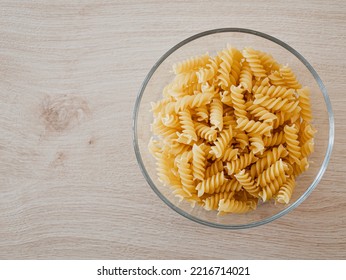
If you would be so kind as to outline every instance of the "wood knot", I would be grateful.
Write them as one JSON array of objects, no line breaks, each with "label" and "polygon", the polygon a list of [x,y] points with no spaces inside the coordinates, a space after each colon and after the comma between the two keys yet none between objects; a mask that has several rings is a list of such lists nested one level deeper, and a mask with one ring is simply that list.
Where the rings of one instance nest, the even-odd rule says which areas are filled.
[{"label": "wood knot", "polygon": [[48,130],[54,131],[61,132],[67,129],[70,129],[79,124],[88,117],[91,113],[90,109],[87,103],[81,96],[63,94],[54,96],[47,95],[42,102],[42,113],[41,115],[45,123]]},{"label": "wood knot", "polygon": [[61,152],[57,152],[54,159],[50,164],[50,166],[55,167],[53,168],[57,168],[59,166],[64,166],[64,163],[67,158],[66,154],[60,151]]}]

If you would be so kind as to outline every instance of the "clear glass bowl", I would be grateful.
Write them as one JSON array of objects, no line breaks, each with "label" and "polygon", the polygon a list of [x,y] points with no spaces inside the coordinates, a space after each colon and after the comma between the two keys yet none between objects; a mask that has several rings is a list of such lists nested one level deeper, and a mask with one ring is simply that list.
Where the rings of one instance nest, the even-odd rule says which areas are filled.
[{"label": "clear glass bowl", "polygon": [[[261,225],[272,221],[282,216],[295,208],[303,202],[314,189],[321,179],[327,167],[334,142],[334,119],[331,104],[326,89],[317,73],[304,57],[291,47],[276,38],[257,31],[237,28],[223,28],[199,33],[181,42],[169,50],[157,61],[148,74],[143,83],[139,92],[135,106],[133,123],[134,141],[134,148],[139,165],[147,181],[155,193],[171,208],[183,216],[193,221],[209,226],[228,229],[248,228]],[[280,64],[288,64],[293,70],[301,84],[310,87],[313,118],[313,124],[318,131],[315,137],[315,152],[308,158],[311,162],[309,170],[298,177],[296,188],[289,204],[285,205],[268,202],[258,206],[256,210],[245,214],[233,214],[217,216],[215,211],[207,211],[197,205],[194,209],[185,201],[180,202],[172,193],[171,189],[159,182],[156,173],[155,160],[148,150],[148,144],[151,137],[150,125],[153,119],[150,102],[157,101],[162,98],[162,90],[174,77],[172,70],[172,64],[206,52],[214,54],[227,46],[227,43],[239,49],[249,46],[270,53]]]}]

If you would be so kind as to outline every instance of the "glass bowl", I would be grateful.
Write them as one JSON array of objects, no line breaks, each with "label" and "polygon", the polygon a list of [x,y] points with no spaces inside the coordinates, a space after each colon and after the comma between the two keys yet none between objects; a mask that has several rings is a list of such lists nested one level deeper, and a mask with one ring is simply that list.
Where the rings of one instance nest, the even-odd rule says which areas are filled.
[{"label": "glass bowl", "polygon": [[[321,179],[327,167],[334,142],[334,119],[331,104],[326,89],[317,73],[305,58],[294,49],[278,39],[260,32],[246,29],[234,28],[225,28],[203,32],[186,39],[170,49],[156,62],[146,77],[141,87],[136,101],[133,118],[134,146],[137,159],[145,178],[155,193],[170,207],[178,213],[187,218],[198,223],[214,227],[228,229],[237,229],[254,227],[270,222],[289,212],[302,203],[315,188]],[[318,131],[315,136],[315,150],[309,158],[310,168],[297,178],[297,184],[289,204],[276,204],[270,201],[258,206],[256,210],[243,214],[217,215],[216,211],[207,211],[198,205],[192,208],[188,202],[181,201],[172,194],[172,190],[168,187],[163,185],[157,178],[155,160],[148,150],[148,144],[152,134],[150,127],[153,119],[150,102],[161,100],[163,88],[173,79],[174,75],[171,69],[173,64],[191,57],[208,52],[212,55],[225,48],[228,44],[241,50],[247,46],[269,53],[281,64],[288,64],[293,70],[301,84],[311,88],[311,102],[313,117],[313,125]]]}]

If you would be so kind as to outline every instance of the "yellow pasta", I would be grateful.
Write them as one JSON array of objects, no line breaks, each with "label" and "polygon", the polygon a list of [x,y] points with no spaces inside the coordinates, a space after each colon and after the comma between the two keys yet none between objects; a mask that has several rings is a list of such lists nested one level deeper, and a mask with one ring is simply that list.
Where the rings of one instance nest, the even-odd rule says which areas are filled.
[{"label": "yellow pasta", "polygon": [[214,98],[211,103],[210,108],[210,121],[211,125],[212,125],[220,131],[222,131],[223,127],[223,105],[220,99],[218,98]]},{"label": "yellow pasta", "polygon": [[247,114],[246,109],[244,97],[244,93],[243,95],[244,89],[240,87],[231,86],[231,98],[234,110],[234,113],[237,118],[246,118]]},{"label": "yellow pasta", "polygon": [[175,74],[180,74],[185,72],[189,72],[200,68],[204,66],[208,63],[209,59],[209,55],[207,54],[204,55],[191,58],[173,65],[173,70]]},{"label": "yellow pasta", "polygon": [[230,87],[231,83],[231,78],[230,80],[233,61],[233,53],[232,48],[228,48],[223,50],[219,53],[219,56],[221,60],[222,61],[218,70],[219,73],[218,78],[219,82],[219,86],[224,90],[226,90]]},{"label": "yellow pasta", "polygon": [[211,147],[211,153],[217,158],[221,158],[224,153],[225,149],[226,149],[228,144],[230,143],[233,136],[232,133],[232,129],[230,126],[230,128],[221,132],[219,137],[218,137],[214,143],[214,146]]},{"label": "yellow pasta", "polygon": [[218,209],[220,200],[225,199],[230,199],[234,196],[234,192],[225,192],[221,193],[218,193],[210,196],[205,199],[203,205],[204,209],[209,210],[216,210]]},{"label": "yellow pasta", "polygon": [[211,194],[215,193],[215,189],[220,186],[225,182],[224,172],[222,171],[218,173],[197,184],[196,189],[198,191],[198,195],[199,197],[203,195],[204,193]]},{"label": "yellow pasta", "polygon": [[258,197],[258,193],[260,192],[260,188],[258,185],[257,187],[254,180],[246,171],[245,173],[245,168],[238,173],[233,176],[237,179],[237,180],[249,194],[255,197]]},{"label": "yellow pasta", "polygon": [[193,207],[198,204],[207,211],[216,211],[220,214],[232,213],[237,214],[255,210],[259,202],[263,203],[272,199],[279,203],[289,204],[296,185],[296,177],[308,169],[310,164],[308,157],[314,152],[314,137],[317,132],[312,123],[313,118],[310,99],[311,93],[309,88],[301,85],[291,67],[279,64],[270,54],[248,47],[241,51],[230,46],[218,52],[215,56],[208,54],[193,57],[173,65],[174,78],[162,88],[162,99],[151,103],[151,111],[154,117],[151,128],[153,135],[148,144],[148,149],[155,159],[158,178],[162,184],[171,188],[173,193],[179,200],[188,202]]}]

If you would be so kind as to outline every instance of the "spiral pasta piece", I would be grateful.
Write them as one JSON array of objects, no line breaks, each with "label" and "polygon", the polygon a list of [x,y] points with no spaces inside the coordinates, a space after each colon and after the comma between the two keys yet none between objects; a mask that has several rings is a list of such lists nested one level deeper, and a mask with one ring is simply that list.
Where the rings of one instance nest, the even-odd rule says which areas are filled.
[{"label": "spiral pasta piece", "polygon": [[246,61],[244,61],[242,71],[241,69],[240,76],[240,86],[244,89],[248,91],[251,91],[252,87],[252,79],[253,77],[251,69],[249,65]]},{"label": "spiral pasta piece", "polygon": [[237,145],[235,146],[241,150],[244,150],[249,144],[249,138],[247,134],[243,132],[238,132],[235,137],[236,139]]},{"label": "spiral pasta piece", "polygon": [[290,177],[283,185],[279,190],[279,191],[276,197],[276,201],[280,203],[288,204],[291,198],[293,192],[296,185],[295,179],[294,177]]},{"label": "spiral pasta piece", "polygon": [[274,115],[276,115],[277,119],[273,121],[273,129],[277,129],[290,119],[291,115],[291,113],[283,112],[278,112]]},{"label": "spiral pasta piece", "polygon": [[164,145],[162,152],[172,154],[170,155],[176,156],[188,151],[191,147],[190,145],[187,145],[179,142],[178,139],[174,141],[172,141],[171,140],[170,145]]},{"label": "spiral pasta piece", "polygon": [[302,88],[301,87],[301,86],[297,80],[297,79],[291,68],[287,66],[285,66],[281,68],[280,67],[279,71],[284,80],[286,85],[291,88],[296,89]]},{"label": "spiral pasta piece", "polygon": [[165,126],[170,128],[179,129],[180,125],[179,117],[176,115],[166,115],[166,116],[162,118],[162,122]]},{"label": "spiral pasta piece", "polygon": [[249,140],[250,142],[250,149],[255,155],[259,153],[260,154],[262,154],[264,151],[265,147],[261,136],[257,135],[253,135]]},{"label": "spiral pasta piece", "polygon": [[173,65],[173,70],[175,74],[179,74],[192,71],[204,66],[208,63],[210,58],[208,54],[203,54],[205,55],[193,57]]},{"label": "spiral pasta piece", "polygon": [[219,202],[218,210],[219,212],[232,213],[244,213],[248,212],[254,209],[250,206],[253,204],[246,202],[233,199],[221,199]]},{"label": "spiral pasta piece", "polygon": [[181,183],[185,191],[190,194],[196,193],[195,186],[193,179],[192,170],[190,162],[190,157],[187,153],[182,154],[177,161],[177,163],[178,171],[180,175]]},{"label": "spiral pasta piece", "polygon": [[[172,174],[171,170],[174,169],[174,163],[172,159],[166,154],[158,153],[156,157],[156,169],[159,181],[163,183],[164,185],[168,185],[173,183],[176,184],[175,176]],[[177,183],[180,184],[180,182]]]},{"label": "spiral pasta piece", "polygon": [[299,166],[300,162],[301,154],[301,150],[298,139],[298,130],[297,130],[295,125],[289,126],[290,125],[285,125],[284,130],[285,136],[285,140],[287,147],[287,149],[289,152],[288,158],[290,163],[297,163]]},{"label": "spiral pasta piece", "polygon": [[179,112],[179,118],[182,129],[182,133],[183,133],[185,137],[189,139],[187,144],[191,143],[193,141],[197,141],[197,135],[195,131],[194,124],[192,120],[191,114],[189,110],[186,110]]},{"label": "spiral pasta piece", "polygon": [[309,168],[309,163],[307,159],[307,157],[303,157],[300,161],[299,163],[294,162],[292,166],[293,166],[293,174],[294,176],[298,176],[299,175],[305,171]]},{"label": "spiral pasta piece", "polygon": [[195,95],[188,95],[181,98],[177,100],[174,106],[175,106],[175,112],[177,113],[186,109],[191,108],[200,107],[210,103],[214,95],[208,92],[204,93],[203,92]]},{"label": "spiral pasta piece", "polygon": [[148,148],[151,154],[156,158],[161,155],[162,149],[162,143],[160,141],[156,140],[152,137],[151,137],[149,141]]},{"label": "spiral pasta piece", "polygon": [[272,85],[279,86],[286,86],[285,80],[284,79],[281,75],[279,71],[280,70],[277,70],[275,71],[268,76]]},{"label": "spiral pasta piece", "polygon": [[195,129],[198,136],[205,139],[206,140],[211,142],[216,140],[217,138],[217,131],[213,128],[209,127],[209,126],[202,123],[195,123]]},{"label": "spiral pasta piece", "polygon": [[196,195],[197,194],[192,194],[192,195],[187,192],[182,188],[176,188],[175,190],[174,188],[173,194],[178,198],[180,202],[184,200],[190,203],[191,207],[194,208],[196,204],[202,204],[202,202],[201,198]]},{"label": "spiral pasta piece", "polygon": [[227,146],[231,141],[233,136],[232,130],[231,126],[230,128],[221,132],[219,137],[218,137],[214,143],[214,146],[211,147],[211,153],[217,157],[215,158],[221,158]]},{"label": "spiral pasta piece", "polygon": [[157,118],[151,126],[151,129],[154,134],[162,136],[168,139],[176,139],[177,137],[177,132],[180,131],[175,128],[168,127],[163,124],[162,119],[163,118]]},{"label": "spiral pasta piece", "polygon": [[220,160],[213,162],[206,170],[205,174],[205,178],[208,178],[222,171],[223,169],[223,162]]},{"label": "spiral pasta piece", "polygon": [[220,62],[216,59],[209,58],[209,61],[205,68],[200,69],[196,74],[198,78],[198,82],[203,84],[214,79],[216,77],[218,70]]},{"label": "spiral pasta piece", "polygon": [[264,69],[263,65],[262,65],[258,54],[254,49],[250,48],[245,48],[243,52],[243,55],[246,61],[249,65],[252,72],[255,77],[259,79],[262,78],[266,77],[266,72]]},{"label": "spiral pasta piece", "polygon": [[206,105],[199,107],[195,108],[195,113],[197,121],[208,121],[209,119],[209,111],[207,105]]},{"label": "spiral pasta piece", "polygon": [[230,77],[230,85],[237,85],[239,82],[240,75],[242,66],[241,65],[242,54],[237,50],[236,49],[232,49],[233,59],[233,63],[231,68]]},{"label": "spiral pasta piece", "polygon": [[[233,113],[234,112],[232,100],[230,93],[227,91],[223,91],[225,92],[221,93],[221,102],[226,105],[230,107],[223,108],[228,110],[230,111],[231,109]],[[229,113],[228,114],[229,116]]]},{"label": "spiral pasta piece", "polygon": [[231,98],[234,109],[234,113],[237,118],[246,118],[247,114],[246,109],[243,92],[245,91],[242,88],[238,87],[236,87],[232,85],[231,88]]},{"label": "spiral pasta piece", "polygon": [[275,147],[268,151],[264,153],[262,158],[258,159],[255,164],[251,165],[250,172],[251,176],[254,178],[258,176],[260,174],[268,167],[275,162],[282,158],[286,157],[288,154],[288,152],[282,144],[281,144],[277,147]]},{"label": "spiral pasta piece", "polygon": [[306,157],[310,155],[314,150],[314,140],[312,139],[310,139],[301,146],[301,155],[302,157]]},{"label": "spiral pasta piece", "polygon": [[197,83],[193,83],[188,85],[183,88],[179,88],[177,85],[173,85],[171,90],[170,92],[172,96],[172,91],[178,92],[182,92],[184,93],[183,95],[181,94],[174,97],[177,99],[184,95],[193,95],[202,92],[202,84]]},{"label": "spiral pasta piece", "polygon": [[261,63],[263,66],[267,74],[273,72],[271,71],[279,70],[280,66],[270,54],[264,52],[258,51],[257,52],[257,53]]},{"label": "spiral pasta piece", "polygon": [[256,94],[255,97],[254,104],[259,104],[269,110],[273,111],[273,112],[277,111],[281,111],[291,113],[296,109],[299,103],[299,101],[288,101],[288,99],[282,99],[281,97],[275,98],[271,98],[267,96],[265,96],[261,94]]},{"label": "spiral pasta piece", "polygon": [[285,141],[284,132],[282,131],[278,132],[273,133],[273,135],[268,137],[263,137],[263,141],[265,146],[269,147],[273,146],[277,146],[281,144],[285,143]]},{"label": "spiral pasta piece", "polygon": [[192,83],[196,83],[197,81],[197,76],[195,71],[191,71],[193,72],[183,73],[179,74],[175,77],[173,82],[176,88],[182,90],[190,84]]},{"label": "spiral pasta piece", "polygon": [[203,201],[204,203],[204,209],[209,210],[207,211],[213,210],[217,210],[218,208],[219,203],[221,199],[230,199],[234,196],[234,192],[224,192],[220,193],[217,193],[208,197]]},{"label": "spiral pasta piece", "polygon": [[297,90],[299,97],[299,105],[301,109],[301,116],[303,120],[309,123],[312,119],[311,105],[310,102],[310,92],[308,88],[306,87]]},{"label": "spiral pasta piece", "polygon": [[265,170],[258,176],[257,180],[257,184],[261,186],[261,187],[265,187],[266,185],[267,184],[273,181],[279,177],[283,178],[283,177],[287,176],[285,174],[285,170],[287,170],[287,167],[285,163],[283,163],[282,159],[279,159],[279,160],[273,163],[270,167]]},{"label": "spiral pasta piece", "polygon": [[272,128],[269,124],[260,122],[255,122],[257,121],[246,119],[248,118],[241,118],[237,119],[237,125],[236,129],[239,129],[244,130],[249,133],[260,135],[270,136]]},{"label": "spiral pasta piece", "polygon": [[228,147],[224,152],[223,156],[222,156],[221,160],[225,162],[234,160],[238,158],[238,151],[240,150],[236,149],[232,148],[233,147]]},{"label": "spiral pasta piece", "polygon": [[158,117],[161,112],[165,109],[165,106],[171,102],[172,102],[172,99],[170,98],[165,98],[156,102],[150,102],[151,108],[150,112],[151,111],[155,117]]},{"label": "spiral pasta piece", "polygon": [[224,90],[226,90],[230,87],[231,83],[230,76],[233,64],[232,49],[230,48],[224,50],[219,53],[219,56],[221,59],[220,67],[218,71],[219,73],[218,78],[219,82],[219,86]]},{"label": "spiral pasta piece", "polygon": [[283,177],[277,177],[277,179],[270,182],[260,191],[259,196],[262,200],[264,202],[268,201],[269,200],[277,194],[279,190],[284,184],[286,181],[286,176],[281,176]]},{"label": "spiral pasta piece", "polygon": [[316,131],[312,126],[312,125],[304,121],[301,124],[299,132],[299,139],[301,143],[304,143],[310,140],[311,139],[313,139],[316,132]]},{"label": "spiral pasta piece", "polygon": [[222,185],[225,181],[224,172],[222,171],[208,178],[197,184],[196,188],[198,196],[200,197],[205,193],[209,194],[213,194],[214,193],[216,188]]},{"label": "spiral pasta piece", "polygon": [[231,178],[233,179],[225,180],[225,182],[223,184],[216,188],[215,189],[215,193],[232,192],[240,192],[238,191],[242,190],[242,185],[240,184],[236,178]]},{"label": "spiral pasta piece", "polygon": [[206,161],[206,157],[203,150],[202,151],[201,147],[195,144],[194,143],[192,150],[193,158],[192,163],[192,167],[193,175],[194,179],[203,180],[204,180],[205,170]]},{"label": "spiral pasta piece", "polygon": [[260,189],[255,183],[255,182],[249,174],[250,173],[245,172],[245,169],[242,170],[233,176],[237,179],[237,180],[249,194],[257,198],[260,191]]},{"label": "spiral pasta piece", "polygon": [[218,98],[214,98],[210,106],[210,123],[220,131],[222,131],[223,127],[223,106],[221,100]]},{"label": "spiral pasta piece", "polygon": [[248,107],[247,106],[247,111],[257,119],[260,121],[262,121],[269,124],[269,125],[273,125],[274,122],[277,118],[277,116],[269,111],[263,107],[256,104],[253,104]]},{"label": "spiral pasta piece", "polygon": [[296,99],[295,94],[295,90],[290,88],[289,89],[285,87],[279,86],[271,86],[268,88],[267,95],[272,98],[277,98],[279,97],[283,99],[287,99],[290,101],[294,100]]},{"label": "spiral pasta piece", "polygon": [[250,153],[242,155],[237,159],[230,162],[227,162],[226,167],[228,175],[231,175],[238,172],[243,169],[250,165],[258,160],[258,158],[254,156],[253,152],[250,152]]}]

